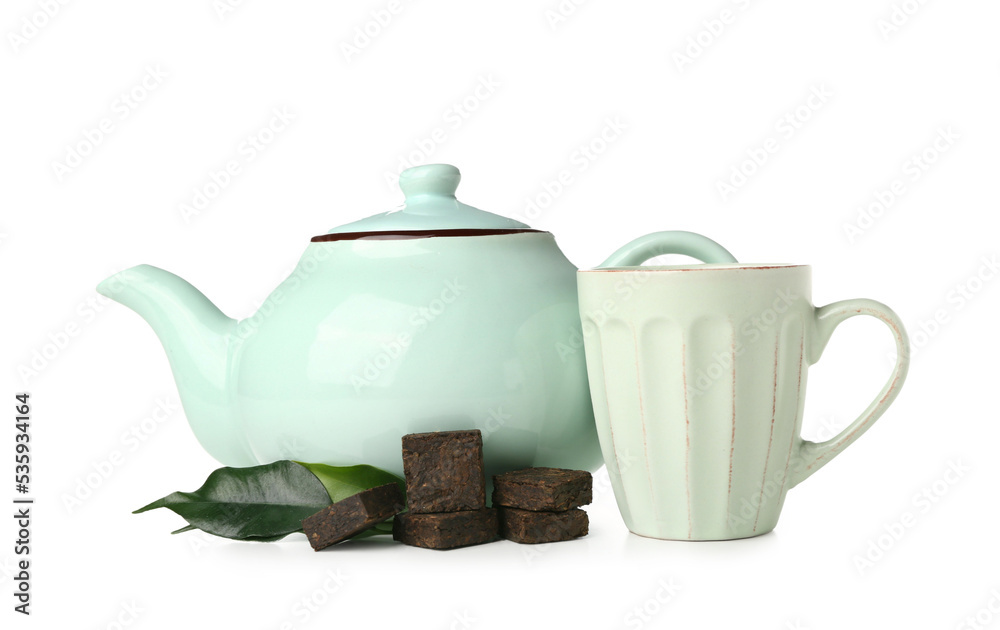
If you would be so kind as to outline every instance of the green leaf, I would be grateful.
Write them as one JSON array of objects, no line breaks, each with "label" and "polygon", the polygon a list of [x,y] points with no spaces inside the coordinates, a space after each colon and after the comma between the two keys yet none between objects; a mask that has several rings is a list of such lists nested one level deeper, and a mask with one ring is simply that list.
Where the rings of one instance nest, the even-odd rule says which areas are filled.
[{"label": "green leaf", "polygon": [[183,533],[188,531],[197,530],[198,528],[192,525],[188,525],[186,526],[171,532],[171,534],[178,534]]},{"label": "green leaf", "polygon": [[379,530],[379,533],[392,535],[393,524],[391,518],[390,520],[374,525],[373,529]]},{"label": "green leaf", "polygon": [[330,500],[334,503],[354,495],[364,490],[391,483],[397,483],[405,498],[405,483],[403,479],[389,472],[367,465],[344,466],[340,467],[321,464],[315,464],[296,462],[308,469],[321,481],[329,494]]},{"label": "green leaf", "polygon": [[[386,532],[374,527],[363,531],[349,538],[348,540],[359,540],[375,536],[385,535],[388,533]],[[391,536],[391,531],[389,533]]]},{"label": "green leaf", "polygon": [[294,462],[283,460],[269,464],[245,468],[220,468],[212,473],[201,488],[193,492],[176,492],[139,509],[135,513],[166,507],[184,518],[190,526],[218,536],[232,539],[265,542],[278,540],[291,533],[301,531],[301,521],[330,504],[331,500],[324,484],[307,468]]}]

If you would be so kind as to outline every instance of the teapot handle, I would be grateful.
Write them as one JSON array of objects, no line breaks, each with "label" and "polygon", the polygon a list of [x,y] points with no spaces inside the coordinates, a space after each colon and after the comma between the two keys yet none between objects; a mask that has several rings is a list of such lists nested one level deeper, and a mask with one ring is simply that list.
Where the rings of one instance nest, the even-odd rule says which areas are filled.
[{"label": "teapot handle", "polygon": [[713,240],[699,234],[687,231],[659,231],[637,238],[618,249],[602,263],[600,267],[638,266],[650,258],[666,254],[681,254],[696,258],[706,263],[737,263],[736,258],[721,245]]}]

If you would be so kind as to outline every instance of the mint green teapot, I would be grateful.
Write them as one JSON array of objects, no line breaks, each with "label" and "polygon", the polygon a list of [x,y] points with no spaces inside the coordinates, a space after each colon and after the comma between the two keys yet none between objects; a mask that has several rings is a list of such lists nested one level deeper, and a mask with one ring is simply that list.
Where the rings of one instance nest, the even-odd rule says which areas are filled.
[{"label": "mint green teapot", "polygon": [[[424,165],[404,171],[398,180],[406,201],[401,208],[339,227],[313,238],[292,274],[274,290],[256,315],[241,321],[229,318],[187,281],[156,267],[141,264],[104,280],[96,290],[135,311],[150,324],[165,347],[189,423],[202,446],[225,466],[248,466],[284,459],[339,465],[368,464],[401,474],[400,437],[406,433],[477,428],[483,432],[487,474],[533,465],[595,470],[602,462],[588,386],[574,267],[559,250],[551,234],[459,202],[454,195],[461,175],[450,165]],[[707,262],[731,262],[733,257],[711,240],[686,232],[663,232],[638,239],[616,252],[605,265],[638,264],[654,252],[694,254]]]}]

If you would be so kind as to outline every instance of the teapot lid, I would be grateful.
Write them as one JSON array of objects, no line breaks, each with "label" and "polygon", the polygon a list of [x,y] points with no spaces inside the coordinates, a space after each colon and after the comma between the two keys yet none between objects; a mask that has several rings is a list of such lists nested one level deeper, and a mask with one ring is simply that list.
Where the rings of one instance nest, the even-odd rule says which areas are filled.
[{"label": "teapot lid", "polygon": [[[404,195],[404,202],[400,207],[331,229],[326,234],[401,232],[416,232],[446,230],[476,231],[481,230],[497,233],[532,231],[526,224],[464,204],[456,199],[455,192],[461,177],[459,170],[454,166],[445,164],[427,164],[406,169],[399,175],[399,185]],[[334,240],[329,238],[318,237],[314,240]]]}]

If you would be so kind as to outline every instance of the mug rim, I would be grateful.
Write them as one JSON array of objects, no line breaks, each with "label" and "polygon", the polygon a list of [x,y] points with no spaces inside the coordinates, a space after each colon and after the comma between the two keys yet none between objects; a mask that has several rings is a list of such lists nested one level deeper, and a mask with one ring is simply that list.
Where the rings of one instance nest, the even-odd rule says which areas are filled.
[{"label": "mug rim", "polygon": [[690,264],[668,265],[651,265],[600,267],[588,269],[579,269],[577,273],[610,272],[635,272],[639,271],[672,272],[697,271],[746,271],[801,268],[811,268],[809,264],[781,263],[692,263]]}]

